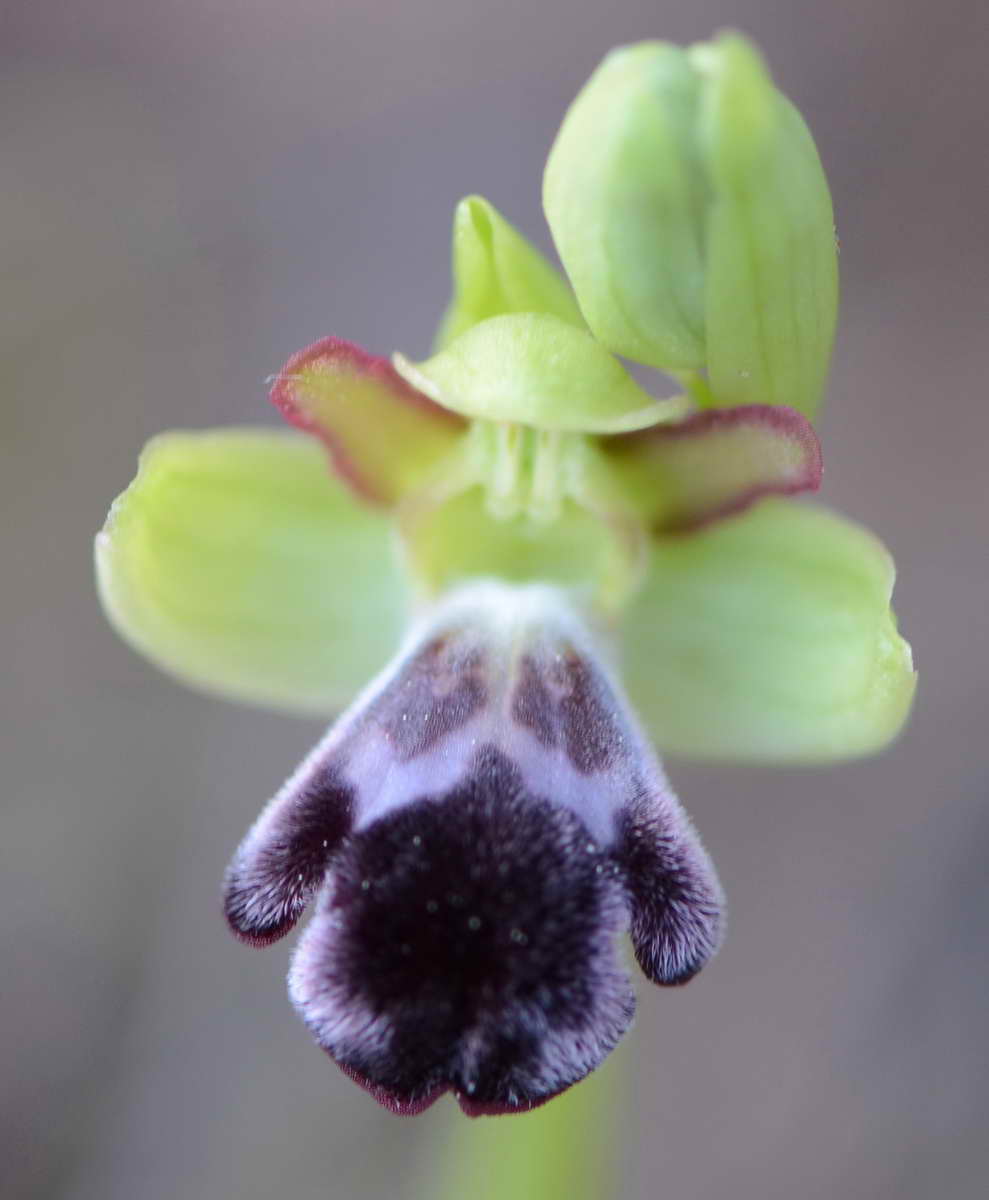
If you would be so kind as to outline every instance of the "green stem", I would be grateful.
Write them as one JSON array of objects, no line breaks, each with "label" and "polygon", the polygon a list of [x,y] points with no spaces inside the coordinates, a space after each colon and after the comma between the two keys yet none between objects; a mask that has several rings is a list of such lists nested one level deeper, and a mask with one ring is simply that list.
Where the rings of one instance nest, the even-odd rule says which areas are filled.
[{"label": "green stem", "polygon": [[437,1200],[601,1200],[621,1195],[620,1178],[622,1135],[628,1128],[631,1109],[631,1055],[627,1041],[590,1077],[532,1113],[467,1121],[459,1112],[449,1114],[435,1189],[426,1193]]}]

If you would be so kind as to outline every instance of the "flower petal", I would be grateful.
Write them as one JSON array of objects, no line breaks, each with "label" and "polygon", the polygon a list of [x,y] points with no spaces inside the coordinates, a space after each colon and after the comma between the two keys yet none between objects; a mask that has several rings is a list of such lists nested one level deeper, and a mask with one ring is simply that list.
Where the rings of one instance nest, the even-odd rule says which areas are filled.
[{"label": "flower petal", "polygon": [[621,364],[587,333],[547,313],[513,313],[494,317],[475,325],[427,361],[415,364],[396,354],[395,365],[404,378],[442,406],[469,417],[518,423],[545,429],[608,433],[637,429],[682,415],[686,404],[682,397],[656,401],[641,389]]},{"label": "flower petal", "polygon": [[292,424],[319,437],[326,446],[338,475],[366,500],[390,505],[416,484],[456,445],[466,425],[447,408],[440,407],[404,380],[386,359],[371,355],[356,344],[328,336],[291,357],[276,378],[270,398]]},{"label": "flower petal", "polygon": [[547,312],[582,329],[584,324],[572,292],[561,274],[485,199],[477,195],[464,198],[457,206],[454,217],[452,254],[454,282],[454,298],[443,319],[434,347],[439,350],[471,326],[496,315],[515,312]]},{"label": "flower petal", "polygon": [[909,647],[898,635],[889,604],[895,570],[886,549],[867,530],[824,510],[770,498],[745,514],[688,537],[658,540],[645,589],[626,619],[625,680],[632,698],[662,750],[719,759],[786,762],[831,761],[869,753],[890,742],[905,721],[915,684]]},{"label": "flower petal", "polygon": [[764,405],[700,412],[682,422],[603,440],[599,444],[617,470],[654,532],[683,532],[747,508],[758,499],[771,494],[790,494],[819,488],[822,468],[819,442],[811,424],[794,409]]},{"label": "flower petal", "polygon": [[404,582],[392,553],[390,524],[382,514],[358,504],[326,470],[324,457],[316,443],[298,434],[256,428],[162,434],[144,448],[136,479],[116,502],[96,543],[98,582],[107,616],[127,641],[162,667],[190,683],[236,698],[300,711],[327,712],[341,707],[383,665],[399,639],[405,616]]}]

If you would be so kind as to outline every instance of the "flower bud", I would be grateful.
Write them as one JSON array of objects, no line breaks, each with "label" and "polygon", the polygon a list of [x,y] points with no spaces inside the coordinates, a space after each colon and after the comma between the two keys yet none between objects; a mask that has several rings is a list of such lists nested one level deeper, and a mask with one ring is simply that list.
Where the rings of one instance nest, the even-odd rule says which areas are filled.
[{"label": "flower bud", "polygon": [[544,181],[544,206],[556,244],[590,329],[609,350],[672,372],[707,370],[712,402],[719,406],[755,403],[785,404],[811,414],[823,390],[837,308],[836,249],[830,196],[814,143],[800,115],[773,85],[755,49],[738,35],[725,35],[713,42],[684,50],[661,42],[645,42],[609,53],[570,108],[549,156]]}]

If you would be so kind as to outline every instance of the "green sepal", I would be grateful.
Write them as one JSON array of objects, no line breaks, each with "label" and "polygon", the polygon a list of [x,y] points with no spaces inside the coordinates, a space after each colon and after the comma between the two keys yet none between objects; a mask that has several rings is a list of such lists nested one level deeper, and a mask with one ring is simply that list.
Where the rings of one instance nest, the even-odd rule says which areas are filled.
[{"label": "green sepal", "polygon": [[825,510],[782,499],[767,499],[746,513],[686,537],[657,540],[645,587],[625,618],[625,683],[659,749],[700,758],[761,762],[826,762],[861,756],[880,749],[897,734],[908,714],[915,683],[909,645],[898,635],[889,603],[894,577],[894,565],[882,544],[865,529]]},{"label": "green sepal", "polygon": [[454,294],[436,337],[434,350],[441,349],[473,325],[494,316],[516,312],[546,312],[582,329],[584,324],[571,289],[560,273],[485,198],[474,195],[462,199],[456,207],[453,224],[452,249]]},{"label": "green sepal", "polygon": [[321,446],[305,435],[277,430],[230,429],[160,434],[141,454],[137,477],[114,504],[95,546],[99,591],[108,618],[125,640],[155,663],[188,683],[232,698],[300,712],[329,713],[345,705],[387,661],[401,637],[406,611],[406,592],[386,515],[362,505],[328,472]]},{"label": "green sepal", "polygon": [[694,380],[695,398],[704,405],[784,404],[812,416],[824,387],[837,310],[837,257],[830,195],[814,143],[799,114],[774,86],[757,52],[744,38],[730,34],[686,50],[660,42],[645,42],[609,53],[570,107],[548,158],[544,180],[544,207],[557,247],[590,330],[611,351]]},{"label": "green sepal", "polygon": [[396,369],[409,384],[443,407],[468,417],[525,424],[536,428],[594,433],[610,433],[638,429],[682,415],[688,405],[682,397],[656,401],[639,386],[621,364],[588,334],[557,317],[542,313],[517,313],[493,317],[473,326],[426,362],[413,363],[398,354],[393,359]]},{"label": "green sepal", "polygon": [[575,290],[583,315],[596,337],[614,352],[657,367],[700,369],[705,361],[704,296],[704,231],[706,186],[694,143],[694,127],[700,81],[681,48],[660,42],[646,42],[609,52],[569,108],[548,157],[543,182],[543,205],[561,260]]},{"label": "green sepal", "polygon": [[811,135],[797,109],[775,89],[757,52],[743,37],[729,35],[689,52],[693,63],[706,79],[699,132],[714,196],[707,227],[707,274],[706,293],[708,382],[718,405],[761,403],[789,405],[813,417],[824,390],[834,334],[838,302],[837,249],[829,188]]}]

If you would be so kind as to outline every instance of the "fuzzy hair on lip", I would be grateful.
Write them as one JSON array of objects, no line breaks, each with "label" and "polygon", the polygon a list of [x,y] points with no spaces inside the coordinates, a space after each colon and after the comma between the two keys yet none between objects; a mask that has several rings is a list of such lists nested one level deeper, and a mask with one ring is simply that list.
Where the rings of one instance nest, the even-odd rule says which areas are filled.
[{"label": "fuzzy hair on lip", "polygon": [[616,955],[616,936],[628,929],[639,964],[654,983],[685,983],[718,948],[723,900],[713,867],[587,630],[551,589],[482,584],[457,594],[414,632],[394,663],[335,725],[257,820],[227,871],[226,916],[238,937],[259,946],[286,934],[315,896],[315,913],[294,954],[289,986],[293,1002],[318,1042],[354,1080],[394,1112],[416,1113],[450,1089],[468,1114],[523,1111],[545,1101],[595,1069],[628,1027],[634,1007],[631,987]]}]

